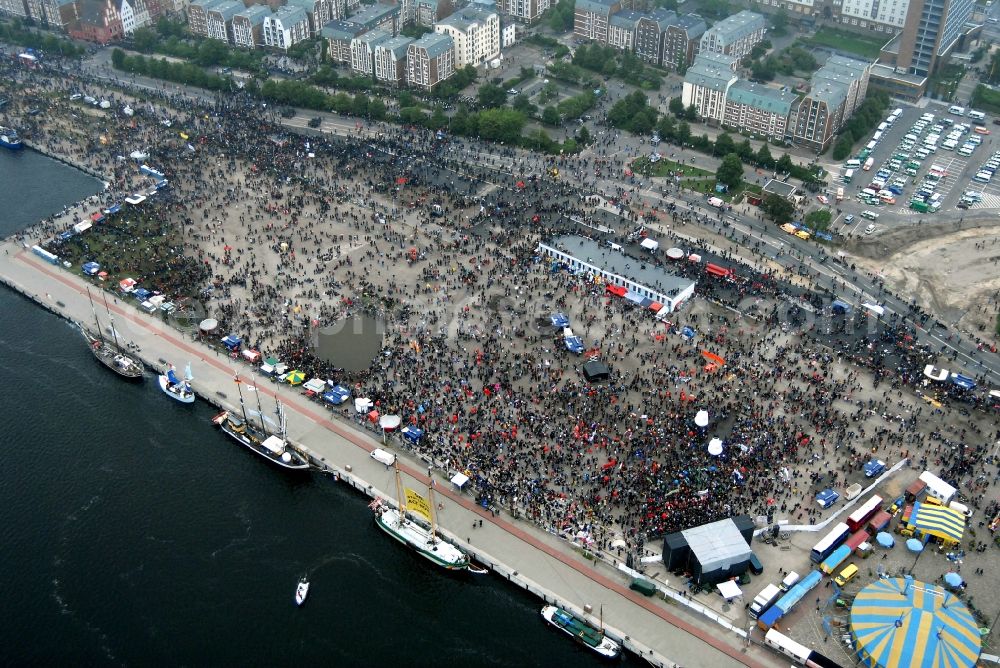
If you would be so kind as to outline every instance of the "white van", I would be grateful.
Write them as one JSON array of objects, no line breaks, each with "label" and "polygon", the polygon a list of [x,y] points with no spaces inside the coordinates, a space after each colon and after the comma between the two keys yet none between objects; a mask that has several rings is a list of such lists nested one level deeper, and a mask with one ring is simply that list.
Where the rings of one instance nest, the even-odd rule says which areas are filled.
[{"label": "white van", "polygon": [[961,116],[965,114],[965,110],[964,107],[958,106],[951,106],[948,110],[950,114]]},{"label": "white van", "polygon": [[371,458],[382,463],[387,467],[392,466],[395,462],[396,458],[394,454],[380,448],[377,448],[370,453]]},{"label": "white van", "polygon": [[799,574],[793,571],[789,572],[779,585],[779,587],[781,590],[786,592],[790,590],[793,586],[799,582],[800,578]]},{"label": "white van", "polygon": [[972,517],[973,512],[970,508],[963,504],[956,501],[952,501],[949,505],[949,508],[956,510],[964,514],[967,519]]},{"label": "white van", "polygon": [[974,110],[969,110],[967,114],[968,117],[975,120],[982,120],[985,118],[985,114],[982,112]]}]

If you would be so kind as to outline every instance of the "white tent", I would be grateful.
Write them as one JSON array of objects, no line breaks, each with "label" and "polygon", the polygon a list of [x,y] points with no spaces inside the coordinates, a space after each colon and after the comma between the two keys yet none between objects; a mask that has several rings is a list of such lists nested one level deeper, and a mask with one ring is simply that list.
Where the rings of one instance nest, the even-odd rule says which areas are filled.
[{"label": "white tent", "polygon": [[462,489],[469,481],[469,477],[463,473],[460,472],[451,477],[451,483],[457,487],[458,489]]},{"label": "white tent", "polygon": [[862,307],[879,316],[884,315],[885,311],[884,307],[876,304],[868,303],[863,303]]},{"label": "white tent", "polygon": [[648,238],[644,238],[640,243],[641,247],[648,250],[652,252],[653,251],[657,250],[659,245],[657,241]]},{"label": "white tent", "polygon": [[694,419],[695,424],[699,427],[706,427],[709,422],[709,416],[708,411],[704,410],[699,410],[696,415]]},{"label": "white tent", "polygon": [[727,580],[717,584],[717,589],[722,597],[729,601],[742,596],[742,592],[737,583],[731,580]]},{"label": "white tent", "polygon": [[374,404],[370,399],[366,398],[356,398],[354,404],[355,402],[355,408],[358,413],[365,413],[369,411]]}]

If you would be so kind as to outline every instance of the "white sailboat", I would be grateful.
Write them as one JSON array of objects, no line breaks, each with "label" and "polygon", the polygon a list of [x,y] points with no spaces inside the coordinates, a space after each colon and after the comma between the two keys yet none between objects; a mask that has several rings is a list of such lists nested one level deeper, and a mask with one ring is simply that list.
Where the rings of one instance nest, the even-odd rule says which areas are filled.
[{"label": "white sailboat", "polygon": [[[402,488],[398,466],[394,461],[395,480],[399,507],[395,508],[381,499],[375,499],[370,506],[374,511],[376,522],[380,528],[399,542],[413,549],[420,555],[439,566],[454,571],[468,570],[470,566],[469,556],[459,548],[437,536],[434,516],[433,479],[428,486],[428,498],[423,497],[413,490]],[[414,521],[408,514],[420,515],[429,522],[429,527]]]},{"label": "white sailboat", "polygon": [[194,403],[196,397],[191,387],[190,383],[193,378],[191,371],[190,364],[187,364],[185,372],[185,378],[182,380],[177,377],[173,365],[169,365],[165,374],[161,374],[158,379],[161,390],[168,396],[181,403],[188,404]]}]

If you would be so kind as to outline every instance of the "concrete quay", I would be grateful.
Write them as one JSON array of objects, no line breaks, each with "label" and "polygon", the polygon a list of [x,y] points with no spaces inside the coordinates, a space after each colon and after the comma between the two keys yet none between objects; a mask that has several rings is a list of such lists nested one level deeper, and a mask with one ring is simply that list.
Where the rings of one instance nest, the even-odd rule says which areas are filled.
[{"label": "concrete quay", "polygon": [[[562,539],[503,512],[496,516],[447,483],[446,471],[438,471],[436,499],[441,505],[437,517],[442,533],[502,577],[546,600],[580,612],[589,604],[595,613],[603,605],[603,618],[608,634],[654,666],[713,667],[787,665],[787,661],[756,643],[748,644],[742,634],[680,608],[674,598],[647,598],[628,588],[628,579],[616,565],[588,558]],[[224,408],[239,409],[233,379],[236,370],[244,380],[244,393],[250,383],[269,400],[278,398],[286,409],[289,440],[310,457],[316,466],[368,496],[394,497],[393,473],[368,455],[383,444],[376,435],[358,429],[291,387],[266,380],[243,362],[211,349],[170,326],[161,317],[141,313],[132,302],[111,298],[109,303],[120,338],[139,345],[144,362],[153,369],[162,369],[166,359],[180,366],[190,362],[195,379],[192,386],[201,398]],[[8,240],[0,244],[0,281],[60,316],[93,328],[87,288],[91,283],[77,270],[49,264],[16,241]],[[428,483],[428,463],[414,459],[397,447],[404,484],[420,489]],[[483,527],[471,528],[482,519]]]}]

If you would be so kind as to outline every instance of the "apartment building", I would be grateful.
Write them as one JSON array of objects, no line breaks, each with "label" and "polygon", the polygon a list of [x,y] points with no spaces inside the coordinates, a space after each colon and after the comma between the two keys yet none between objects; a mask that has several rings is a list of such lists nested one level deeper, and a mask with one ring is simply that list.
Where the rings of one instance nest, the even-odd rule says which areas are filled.
[{"label": "apartment building", "polygon": [[758,136],[763,136],[784,142],[791,105],[797,100],[797,95],[789,91],[741,80],[729,87],[726,97],[723,125],[733,128],[741,132],[748,132]]},{"label": "apartment building", "polygon": [[407,51],[407,81],[409,85],[430,90],[439,83],[453,75],[455,71],[455,58],[454,41],[450,35],[439,33],[430,33],[409,44]]},{"label": "apartment building", "polygon": [[322,38],[326,40],[328,44],[327,56],[335,62],[351,63],[351,44],[352,40],[367,31],[363,27],[350,21],[334,20],[326,24],[321,31]]},{"label": "apartment building", "polygon": [[435,33],[450,36],[454,45],[454,68],[460,68],[469,65],[477,66],[498,56],[500,52],[500,30],[499,17],[496,12],[488,11],[470,7],[466,7],[455,12],[434,25]]},{"label": "apartment building", "polygon": [[232,43],[237,46],[252,49],[263,44],[263,25],[265,18],[271,14],[270,8],[265,5],[253,5],[239,11],[233,15],[231,23]]},{"label": "apartment building", "polygon": [[603,44],[607,43],[611,16],[622,8],[619,0],[576,0],[574,15],[574,35],[579,38],[592,40]]},{"label": "apartment building", "polygon": [[532,23],[541,17],[551,6],[551,0],[497,0],[496,4],[498,12],[505,15],[525,23]]},{"label": "apartment building", "polygon": [[230,27],[232,19],[235,15],[245,8],[242,2],[238,2],[235,0],[225,0],[214,5],[206,11],[207,37],[228,43],[231,41],[230,31]]},{"label": "apartment building", "polygon": [[354,73],[364,76],[374,76],[374,52],[377,46],[391,39],[392,35],[380,29],[375,29],[355,37],[351,42],[351,66]]},{"label": "apartment building", "polygon": [[864,99],[867,92],[872,65],[864,61],[833,55],[812,77],[810,90],[799,100],[793,104],[789,114],[788,133],[792,142],[820,153],[832,143],[842,124],[848,120]]},{"label": "apartment building", "polygon": [[398,36],[378,44],[375,48],[373,57],[374,61],[374,75],[376,80],[397,86],[401,86],[406,81],[407,59],[408,46],[415,40],[404,36]]},{"label": "apartment building", "polygon": [[702,35],[699,49],[700,53],[714,52],[732,56],[739,62],[748,57],[753,47],[764,39],[767,28],[767,19],[761,14],[744,10],[726,18],[712,26]]},{"label": "apartment building", "polygon": [[683,71],[693,63],[700,49],[700,41],[708,26],[704,19],[697,15],[689,14],[678,17],[677,23],[669,26],[664,37],[663,50],[661,64],[665,67],[678,71]]},{"label": "apartment building", "polygon": [[310,37],[309,19],[305,10],[298,6],[292,5],[287,5],[279,8],[272,14],[265,17],[262,28],[263,42],[265,46],[286,50]]},{"label": "apartment building", "polygon": [[188,7],[187,15],[189,31],[194,35],[204,36],[208,37],[208,21],[207,14],[210,8],[223,3],[227,0],[193,0]]},{"label": "apartment building", "polygon": [[657,65],[661,65],[666,34],[670,26],[678,23],[678,17],[675,12],[662,8],[657,8],[651,14],[642,14],[636,23],[633,49],[637,57],[645,62]]},{"label": "apartment building", "polygon": [[685,74],[682,90],[682,101],[685,107],[694,105],[700,117],[709,123],[721,124],[724,120],[726,108],[726,99],[729,89],[739,80],[734,71],[736,61],[734,57],[720,53],[699,53]]}]

